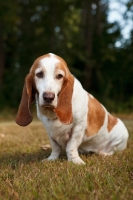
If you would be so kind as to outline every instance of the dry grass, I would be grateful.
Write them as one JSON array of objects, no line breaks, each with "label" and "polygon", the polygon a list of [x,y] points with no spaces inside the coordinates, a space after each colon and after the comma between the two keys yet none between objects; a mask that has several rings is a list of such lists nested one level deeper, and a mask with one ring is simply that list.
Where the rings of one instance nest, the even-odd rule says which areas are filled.
[{"label": "dry grass", "polygon": [[0,123],[0,186],[0,200],[19,200],[17,199],[26,200],[43,200],[47,199],[50,200],[54,199],[65,200],[94,200],[118,200],[133,199],[133,122],[130,120],[125,121],[130,133],[130,136],[127,149],[123,152],[120,152],[110,157],[104,157],[94,154],[86,156],[81,155],[82,159],[86,162],[86,166],[78,166],[68,162],[64,151],[58,161],[41,163],[41,159],[48,156],[50,153],[51,149],[42,150],[42,148],[45,144],[49,144],[49,141],[42,124],[36,120],[30,125],[24,128],[20,127],[13,122],[4,122]]}]

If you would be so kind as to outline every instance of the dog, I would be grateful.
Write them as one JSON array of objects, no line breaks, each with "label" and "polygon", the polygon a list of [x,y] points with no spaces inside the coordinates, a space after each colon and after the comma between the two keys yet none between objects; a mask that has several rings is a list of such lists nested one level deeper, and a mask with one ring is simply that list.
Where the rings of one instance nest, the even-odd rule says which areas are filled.
[{"label": "dog", "polygon": [[95,152],[104,155],[112,155],[116,151],[120,151],[126,149],[128,137],[128,132],[123,122],[118,118],[112,116],[100,102],[90,94],[84,90],[81,84],[70,72],[65,61],[60,57],[51,53],[41,56],[36,59],[31,68],[28,75],[26,76],[22,94],[22,98],[19,107],[16,118],[16,123],[21,126],[26,126],[31,123],[33,118],[30,110],[32,102],[36,100],[37,114],[38,118],[41,120],[48,134],[52,149],[51,155],[46,160],[53,160],[58,159],[62,148],[65,148],[68,160],[76,164],[86,164],[79,156],[79,152],[84,153]]}]

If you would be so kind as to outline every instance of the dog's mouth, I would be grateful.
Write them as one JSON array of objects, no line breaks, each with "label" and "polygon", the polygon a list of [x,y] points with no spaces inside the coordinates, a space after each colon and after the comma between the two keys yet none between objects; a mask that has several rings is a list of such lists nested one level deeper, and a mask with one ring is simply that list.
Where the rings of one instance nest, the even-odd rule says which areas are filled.
[{"label": "dog's mouth", "polygon": [[55,107],[53,105],[47,104],[41,105],[42,108],[47,108],[53,110]]}]

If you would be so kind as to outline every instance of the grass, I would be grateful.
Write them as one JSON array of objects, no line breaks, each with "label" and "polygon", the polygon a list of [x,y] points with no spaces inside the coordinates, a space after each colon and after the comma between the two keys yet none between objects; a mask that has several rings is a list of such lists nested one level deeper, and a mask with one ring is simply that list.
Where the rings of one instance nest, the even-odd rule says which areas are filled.
[{"label": "grass", "polygon": [[0,200],[50,200],[54,199],[65,200],[111,200],[118,200],[133,199],[133,122],[129,119],[124,121],[129,130],[130,136],[127,149],[122,152],[117,153],[110,157],[105,157],[95,154],[85,156],[81,154],[81,158],[86,162],[86,166],[81,166],[75,165],[67,161],[65,152],[63,152],[59,160],[52,162],[47,161],[43,163],[39,162],[45,157],[48,157],[51,151],[50,148],[43,149],[45,144],[49,144],[49,140],[41,122],[35,120],[28,126],[23,128],[17,125],[12,121],[2,121],[0,124],[0,192]]}]

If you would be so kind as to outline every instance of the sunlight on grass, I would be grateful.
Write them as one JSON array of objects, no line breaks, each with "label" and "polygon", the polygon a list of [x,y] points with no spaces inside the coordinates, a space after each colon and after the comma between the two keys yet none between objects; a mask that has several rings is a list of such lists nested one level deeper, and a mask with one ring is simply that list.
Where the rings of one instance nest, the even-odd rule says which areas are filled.
[{"label": "sunlight on grass", "polygon": [[0,123],[0,181],[1,185],[0,190],[0,199],[5,200],[11,199],[36,200],[54,199],[81,200],[88,199],[92,200],[94,199],[98,200],[111,199],[116,200],[120,199],[124,200],[126,199],[130,200],[133,196],[133,124],[131,120],[126,120],[125,122],[130,133],[130,139],[129,137],[128,147],[125,151],[117,153],[109,157],[105,157],[95,154],[84,156],[86,155],[81,155],[82,159],[86,162],[86,166],[78,166],[68,162],[64,150],[59,160],[52,162],[46,161],[42,163],[40,161],[49,155],[51,151],[49,147],[45,149],[41,148],[50,143],[49,140],[41,122],[35,121],[26,127],[21,127],[12,122],[13,121]]}]

